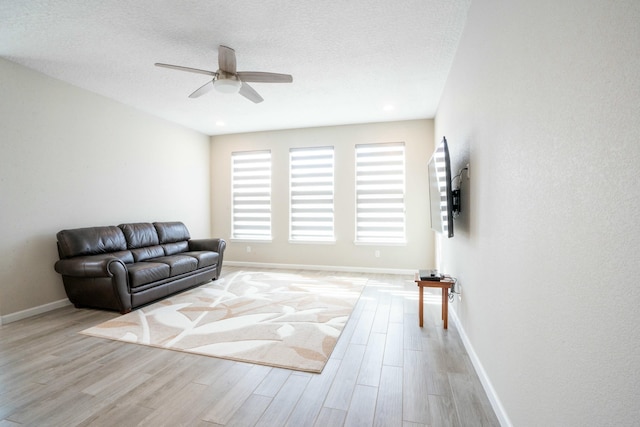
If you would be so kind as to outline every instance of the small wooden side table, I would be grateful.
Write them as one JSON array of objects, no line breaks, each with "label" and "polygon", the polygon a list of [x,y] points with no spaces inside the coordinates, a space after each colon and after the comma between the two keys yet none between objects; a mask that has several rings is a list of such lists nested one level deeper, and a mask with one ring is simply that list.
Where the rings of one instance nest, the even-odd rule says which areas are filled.
[{"label": "small wooden side table", "polygon": [[423,327],[423,287],[441,288],[442,292],[442,312],[443,328],[448,329],[448,291],[455,282],[447,277],[439,281],[415,280],[419,289],[419,326]]}]

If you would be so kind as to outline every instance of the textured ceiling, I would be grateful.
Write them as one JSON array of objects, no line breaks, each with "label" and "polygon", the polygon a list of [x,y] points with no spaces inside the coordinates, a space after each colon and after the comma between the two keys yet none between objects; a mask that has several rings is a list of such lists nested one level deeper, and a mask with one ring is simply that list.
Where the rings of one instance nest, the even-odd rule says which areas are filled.
[{"label": "textured ceiling", "polygon": [[[433,117],[463,28],[470,0],[405,0],[391,1],[369,0],[284,1],[146,0],[3,0],[0,5],[0,56],[53,77],[209,135],[278,129],[412,119]],[[221,94],[213,91],[194,100],[187,96],[207,81],[207,76],[154,67],[155,61],[215,71],[217,67],[217,48],[221,43],[236,50],[238,71],[265,71],[292,74],[294,81],[289,84],[251,83],[266,101],[255,105],[239,95]]]}]

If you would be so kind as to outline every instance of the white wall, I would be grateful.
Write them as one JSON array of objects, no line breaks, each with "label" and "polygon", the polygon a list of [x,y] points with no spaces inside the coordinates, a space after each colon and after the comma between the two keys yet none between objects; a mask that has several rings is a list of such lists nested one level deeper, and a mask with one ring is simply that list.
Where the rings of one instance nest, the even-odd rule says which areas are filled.
[{"label": "white wall", "polygon": [[[395,270],[426,268],[434,265],[433,234],[429,229],[428,190],[426,165],[433,148],[433,120],[415,120],[410,121],[301,129],[217,136],[212,138],[211,160],[212,170],[212,234],[229,240],[225,260],[238,262],[350,267],[365,267],[370,269]],[[406,222],[408,242],[406,246],[355,245],[355,189],[355,144],[404,141],[406,145]],[[288,178],[289,149],[294,147],[334,145],[335,149],[335,226],[336,244],[305,244],[288,242]],[[231,227],[231,208],[230,157],[232,152],[270,148],[272,155],[272,220],[273,242],[267,243],[230,241]],[[246,253],[246,246],[251,246],[252,252]],[[375,257],[375,250],[380,251],[380,258]]]},{"label": "white wall", "polygon": [[447,135],[456,170],[469,161],[471,168],[470,181],[462,181],[465,211],[456,224],[456,237],[443,242],[443,269],[460,278],[463,298],[455,303],[455,312],[504,410],[503,421],[518,426],[636,426],[640,419],[640,266],[639,186],[640,144],[640,1],[626,0],[612,2],[575,0],[561,1],[479,0],[472,2],[467,23],[436,118],[436,138]]},{"label": "white wall", "polygon": [[0,315],[6,319],[8,315],[66,299],[61,278],[52,268],[57,258],[55,234],[61,229],[142,221],[183,220],[194,237],[208,237],[210,232],[209,137],[174,125],[142,113],[134,109],[35,72],[0,58],[0,210],[1,214],[0,263]]}]

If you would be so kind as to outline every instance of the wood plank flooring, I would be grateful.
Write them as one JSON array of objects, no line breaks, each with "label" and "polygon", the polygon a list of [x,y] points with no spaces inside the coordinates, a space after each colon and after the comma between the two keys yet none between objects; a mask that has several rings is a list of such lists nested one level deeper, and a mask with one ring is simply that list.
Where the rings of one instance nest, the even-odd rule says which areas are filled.
[{"label": "wood plank flooring", "polygon": [[[0,427],[26,425],[69,426],[378,426],[499,426],[498,422],[461,341],[455,323],[449,322],[449,330],[442,330],[439,290],[425,290],[425,316],[423,329],[418,326],[417,304],[418,290],[411,276],[335,272],[339,276],[363,277],[367,284],[322,374],[313,374],[207,357],[96,338],[78,334],[81,330],[118,316],[117,313],[67,307],[0,327]],[[222,274],[229,274],[241,268],[225,267]]]}]

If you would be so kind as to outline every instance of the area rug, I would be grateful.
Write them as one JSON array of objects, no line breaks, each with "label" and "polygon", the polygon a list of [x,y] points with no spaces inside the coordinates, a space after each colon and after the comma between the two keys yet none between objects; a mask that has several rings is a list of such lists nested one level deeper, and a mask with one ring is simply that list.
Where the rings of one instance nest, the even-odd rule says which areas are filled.
[{"label": "area rug", "polygon": [[366,279],[311,272],[307,274],[261,271],[236,271],[215,281],[176,295],[85,330],[80,333],[93,336],[215,357],[317,373],[322,371],[366,283]]}]

